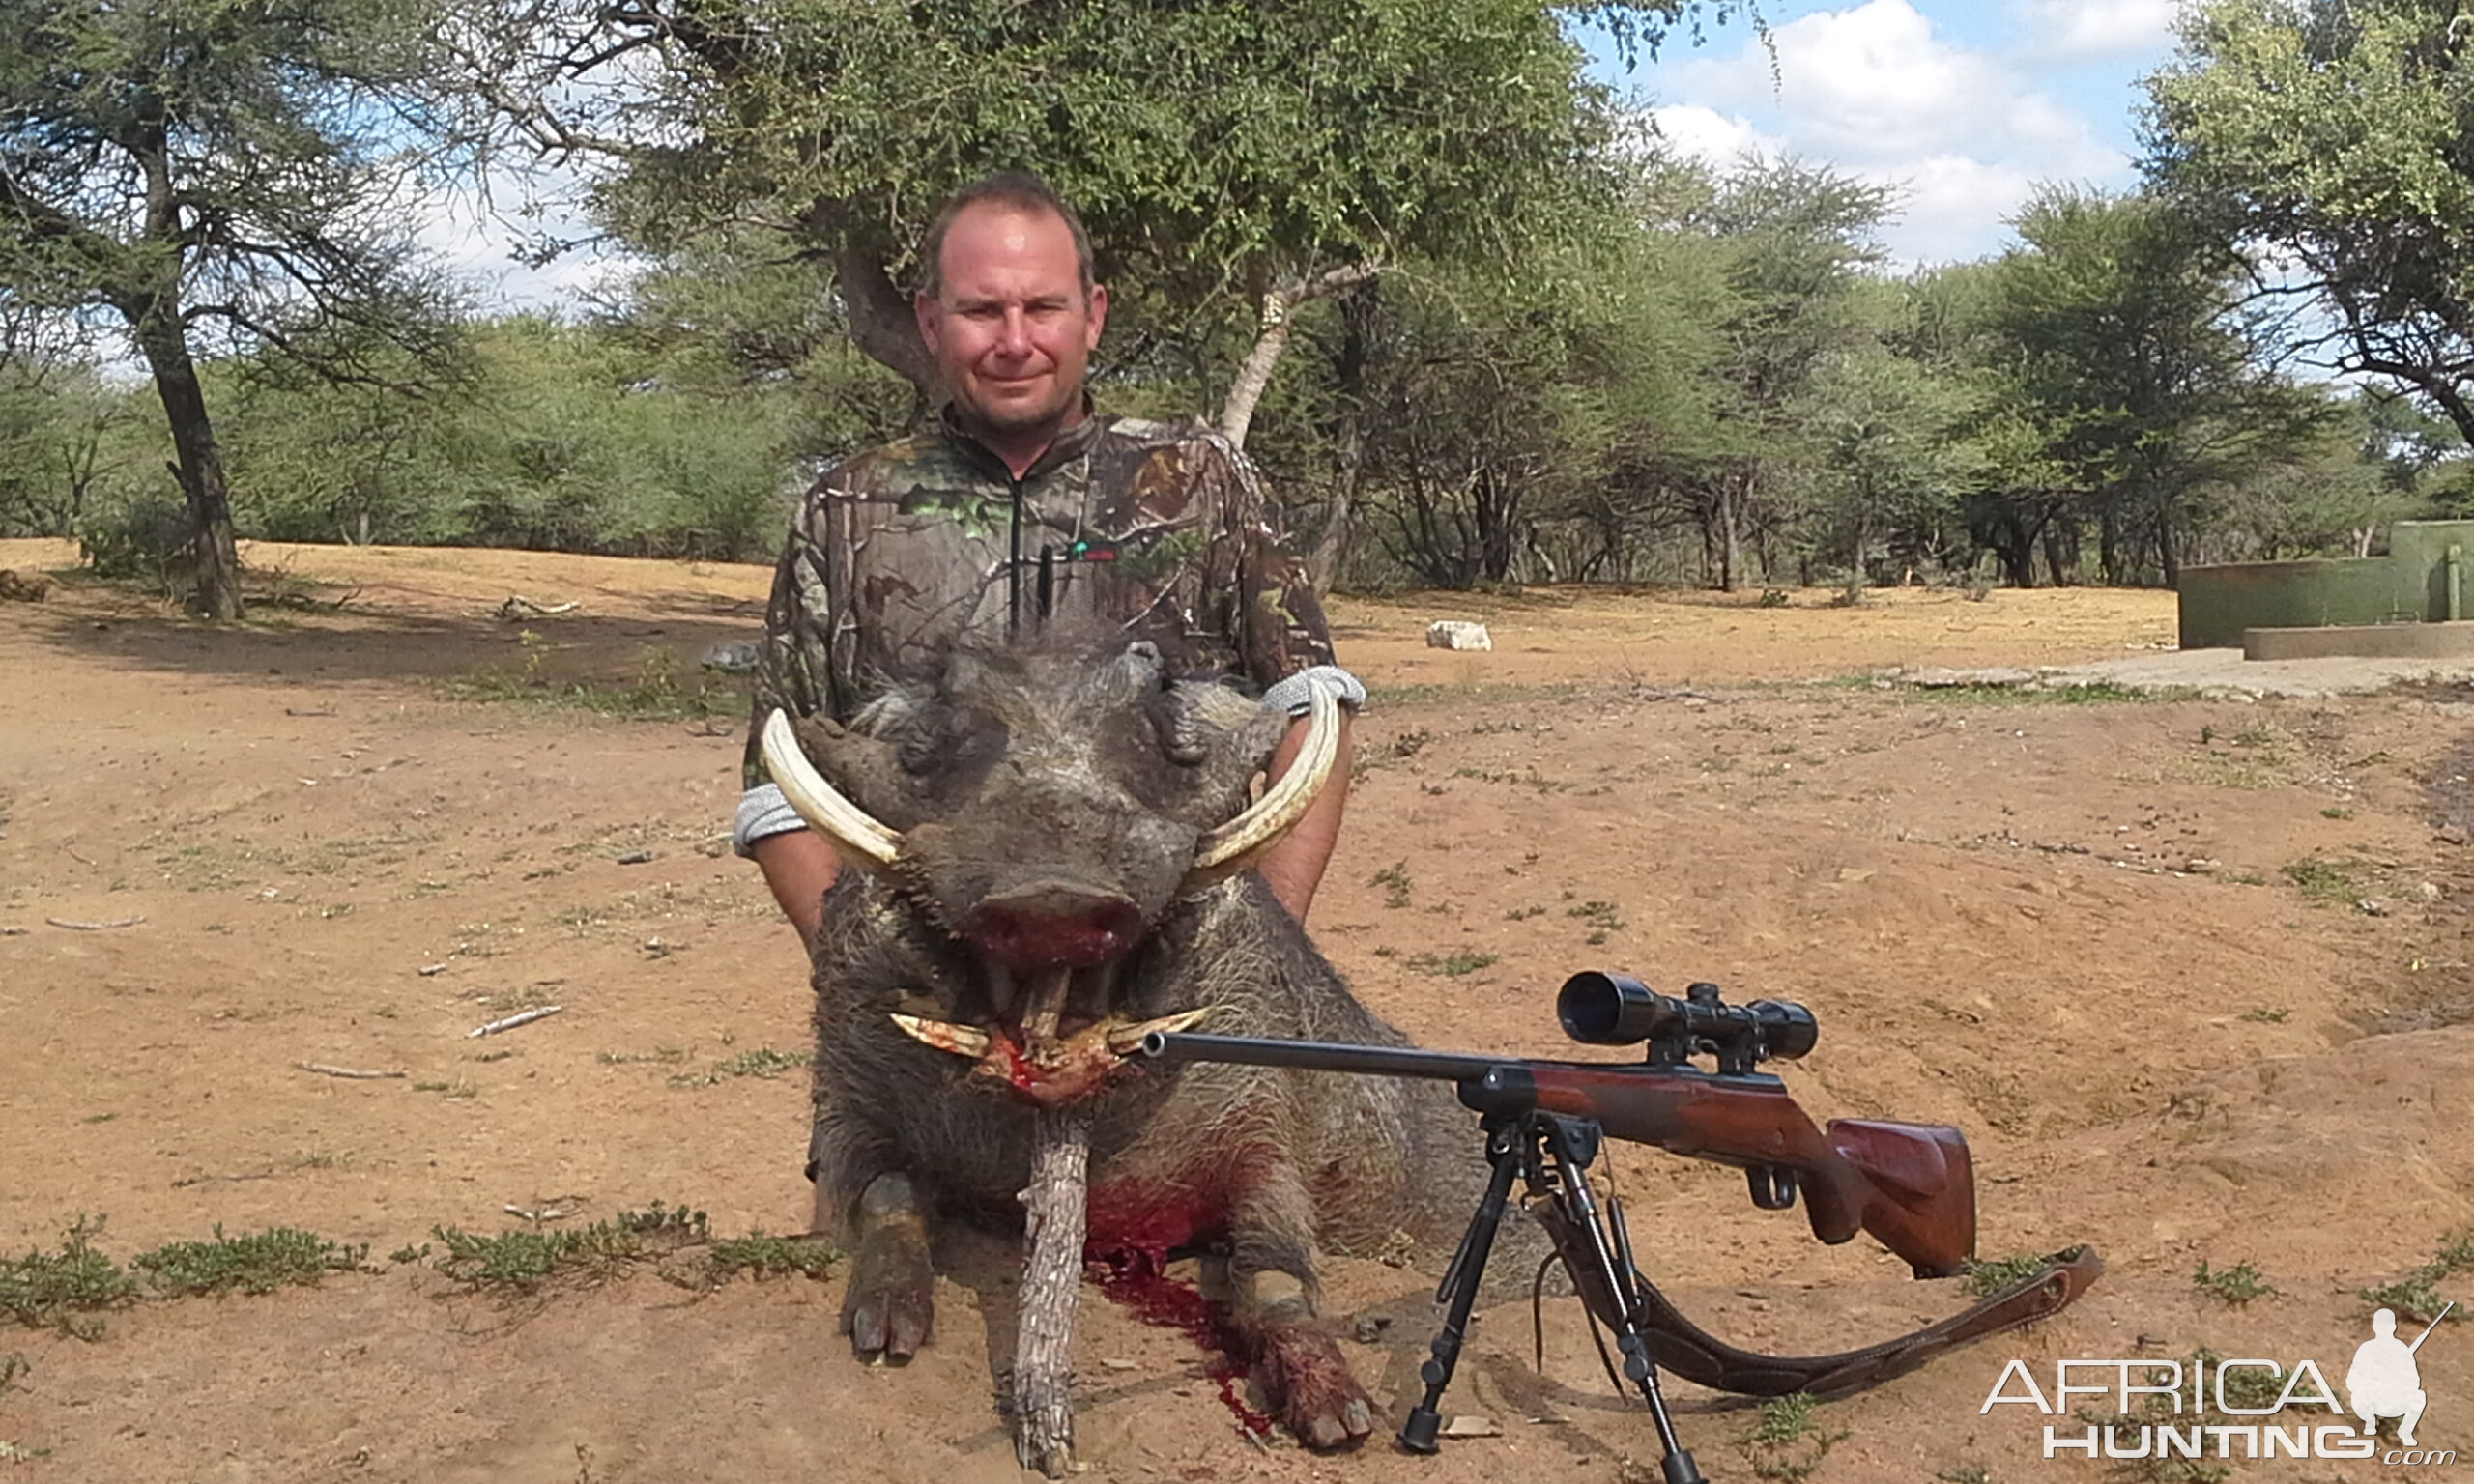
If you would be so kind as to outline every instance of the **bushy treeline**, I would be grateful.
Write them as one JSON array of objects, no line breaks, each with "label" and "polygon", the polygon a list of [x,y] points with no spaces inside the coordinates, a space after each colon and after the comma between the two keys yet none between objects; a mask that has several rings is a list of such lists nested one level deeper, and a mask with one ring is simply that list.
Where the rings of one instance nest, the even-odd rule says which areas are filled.
[{"label": "bushy treeline", "polygon": [[2455,431],[2394,395],[2298,378],[2280,367],[2276,328],[2246,308],[2247,270],[2227,243],[2151,197],[2047,189],[2020,215],[2015,245],[1993,259],[1902,273],[1885,270],[1874,235],[1894,205],[1881,190],[1796,164],[1748,164],[1719,175],[1679,164],[1653,168],[1620,235],[1531,286],[1407,271],[1317,314],[1309,357],[1256,436],[1255,453],[1344,519],[1345,572],[1356,580],[1457,586],[1491,581],[1697,581],[1716,585],[1914,581],[2169,584],[2183,563],[2359,552],[2394,519],[2457,510],[2464,448]]},{"label": "bushy treeline", "polygon": [[[1898,203],[1881,187],[1790,161],[1710,169],[1673,157],[1586,74],[1575,20],[1649,48],[1734,1],[1309,0],[1268,9],[1138,0],[861,11],[823,0],[648,0],[623,7],[506,0],[307,0],[280,9],[39,0],[0,41],[0,532],[77,534],[101,566],[185,574],[201,614],[241,613],[233,534],[759,558],[772,551],[792,496],[825,459],[917,425],[935,379],[904,296],[920,229],[949,189],[995,166],[1036,166],[1081,204],[1114,304],[1098,387],[1109,410],[1210,418],[1267,468],[1322,579],[1360,585],[1538,581],[2166,583],[2191,561],[2362,551],[2397,517],[2460,510],[2474,423],[2473,198],[2452,131],[2465,105],[2454,14],[2417,0],[2202,0],[2151,88],[2149,186],[2128,195],[2046,187],[1994,258],[1914,271],[1885,262],[1878,236]],[[414,246],[415,204],[477,178],[510,145],[552,155],[580,172],[597,228],[655,267],[606,299],[538,318],[474,318]]]},{"label": "bushy treeline", "polygon": [[[1660,160],[1644,168],[1625,213],[1520,274],[1415,263],[1305,308],[1250,440],[1325,577],[1364,585],[1684,581],[1722,585],[1904,581],[2168,583],[2183,562],[2361,551],[2391,519],[2457,509],[2456,433],[2393,397],[2299,381],[2274,367],[2275,340],[2242,306],[2242,265],[2224,245],[2155,199],[2049,190],[2021,215],[2016,245],[1994,259],[1900,274],[1885,270],[1875,235],[1894,207],[1883,190],[1798,164],[1748,163],[1726,173]],[[590,315],[465,321],[421,361],[376,352],[342,381],[268,354],[207,362],[241,535],[291,540],[487,545],[628,555],[762,559],[777,543],[792,498],[825,459],[908,428],[923,411],[906,383],[851,350],[828,279],[800,265],[683,252]],[[106,567],[170,569],[187,536],[153,386],[56,351],[0,361],[0,532],[79,535]],[[1099,393],[1109,408],[1175,416],[1208,410],[1225,391],[1151,322],[1136,297],[1105,348]]]},{"label": "bushy treeline", "polygon": [[[516,317],[463,323],[443,364],[383,366],[367,380],[333,383],[273,357],[209,362],[205,379],[230,471],[237,531],[244,537],[293,541],[490,546],[633,556],[741,559],[760,556],[780,540],[791,498],[822,454],[907,415],[908,391],[836,345],[817,351],[849,384],[836,388],[864,403],[872,391],[892,410],[850,416],[806,396],[806,364],[714,379],[640,322]],[[189,537],[153,385],[57,355],[0,366],[0,534],[78,536],[101,565],[118,573],[177,572]]]}]

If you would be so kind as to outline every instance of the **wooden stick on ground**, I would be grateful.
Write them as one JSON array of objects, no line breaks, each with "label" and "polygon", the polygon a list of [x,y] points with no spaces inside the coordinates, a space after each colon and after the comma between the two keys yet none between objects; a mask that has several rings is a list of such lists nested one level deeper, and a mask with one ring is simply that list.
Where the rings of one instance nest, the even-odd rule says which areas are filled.
[{"label": "wooden stick on ground", "polygon": [[302,1062],[296,1065],[302,1070],[332,1077],[351,1079],[394,1079],[407,1077],[407,1072],[401,1070],[364,1070],[312,1062]]},{"label": "wooden stick on ground", "polygon": [[1033,1168],[1030,1183],[1021,1193],[1026,1214],[1024,1277],[1020,1291],[1013,1387],[1018,1461],[1052,1479],[1063,1477],[1073,1467],[1073,1435],[1071,1340],[1080,1280],[1085,1231],[1088,1126],[1085,1116],[1076,1109],[1040,1109],[1036,1114]]},{"label": "wooden stick on ground", "polygon": [[550,1005],[526,1011],[492,1021],[469,1032],[468,1039],[493,1035],[523,1026],[561,1013],[563,1006]]},{"label": "wooden stick on ground", "polygon": [[147,920],[141,915],[119,919],[102,921],[71,920],[53,917],[45,919],[46,923],[53,927],[71,930],[89,931],[112,930],[140,925]]}]

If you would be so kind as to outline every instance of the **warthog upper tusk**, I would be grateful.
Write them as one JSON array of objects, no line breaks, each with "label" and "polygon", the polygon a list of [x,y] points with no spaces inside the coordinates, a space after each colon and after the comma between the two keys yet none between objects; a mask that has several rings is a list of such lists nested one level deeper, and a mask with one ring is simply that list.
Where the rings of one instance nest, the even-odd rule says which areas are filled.
[{"label": "warthog upper tusk", "polygon": [[1154,1032],[1173,1034],[1187,1030],[1212,1014],[1217,1007],[1206,1006],[1201,1008],[1135,1024],[1118,1025],[1108,1033],[1107,1040],[1109,1050],[1120,1056],[1128,1056],[1140,1047],[1145,1038]]},{"label": "warthog upper tusk", "polygon": [[809,825],[857,864],[880,870],[891,866],[901,850],[903,838],[845,797],[812,765],[796,739],[786,712],[777,708],[766,720],[761,731],[761,749],[770,775],[793,808]]},{"label": "warthog upper tusk", "polygon": [[979,1030],[900,1013],[892,1013],[891,1018],[900,1029],[925,1044],[973,1060],[985,1057],[992,1041],[987,1033]]},{"label": "warthog upper tusk", "polygon": [[1338,699],[1331,689],[1320,684],[1309,687],[1310,703],[1308,736],[1291,767],[1257,800],[1237,816],[1201,836],[1187,884],[1191,887],[1210,884],[1244,870],[1274,845],[1303,817],[1328,780],[1338,756],[1339,731]]}]

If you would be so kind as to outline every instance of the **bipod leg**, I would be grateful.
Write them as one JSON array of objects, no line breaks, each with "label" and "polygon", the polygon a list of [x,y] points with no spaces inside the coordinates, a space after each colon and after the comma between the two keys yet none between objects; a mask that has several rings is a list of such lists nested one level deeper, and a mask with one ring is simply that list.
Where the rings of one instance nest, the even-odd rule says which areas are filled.
[{"label": "bipod leg", "polygon": [[1430,1356],[1419,1372],[1427,1388],[1397,1436],[1408,1450],[1427,1454],[1437,1453],[1441,1418],[1438,1406],[1453,1378],[1464,1343],[1466,1328],[1513,1182],[1527,1160],[1532,1140],[1527,1119],[1487,1119],[1484,1126],[1492,1176],[1437,1292],[1437,1299],[1449,1304],[1445,1325],[1430,1345]]},{"label": "bipod leg", "polygon": [[[1591,1265],[1595,1278],[1622,1311],[1613,1324],[1625,1377],[1638,1388],[1649,1410],[1662,1447],[1662,1472],[1665,1484],[1706,1484],[1691,1453],[1681,1445],[1659,1385],[1656,1367],[1640,1326],[1641,1298],[1634,1284],[1629,1239],[1619,1209],[1610,1211],[1603,1222],[1586,1175],[1602,1134],[1597,1125],[1550,1116],[1543,1118],[1546,1148],[1552,1155],[1558,1188],[1554,1195],[1568,1227],[1584,1245],[1580,1257]],[[1572,1273],[1573,1284],[1586,1294],[1591,1286],[1580,1273]],[[1566,1252],[1568,1264],[1575,1254]]]}]

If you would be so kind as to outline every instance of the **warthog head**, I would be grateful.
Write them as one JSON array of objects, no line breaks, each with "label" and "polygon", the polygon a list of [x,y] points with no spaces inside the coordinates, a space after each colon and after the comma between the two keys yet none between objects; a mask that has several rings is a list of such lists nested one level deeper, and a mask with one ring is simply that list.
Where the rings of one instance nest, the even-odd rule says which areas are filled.
[{"label": "warthog head", "polygon": [[1318,690],[1305,748],[1282,779],[1263,788],[1261,770],[1288,725],[1226,687],[1171,678],[1154,645],[1139,642],[1102,648],[957,651],[935,682],[897,687],[865,708],[847,728],[769,717],[761,737],[770,773],[801,814],[849,864],[879,878],[925,951],[929,983],[897,986],[911,1008],[936,1012],[893,1015],[910,1037],[974,1061],[986,1080],[1047,1106],[1095,1093],[1148,1031],[1194,1025],[1211,1007],[1160,1004],[1167,975],[1147,959],[1174,910],[1250,868],[1302,817],[1338,759],[1337,703]]}]

